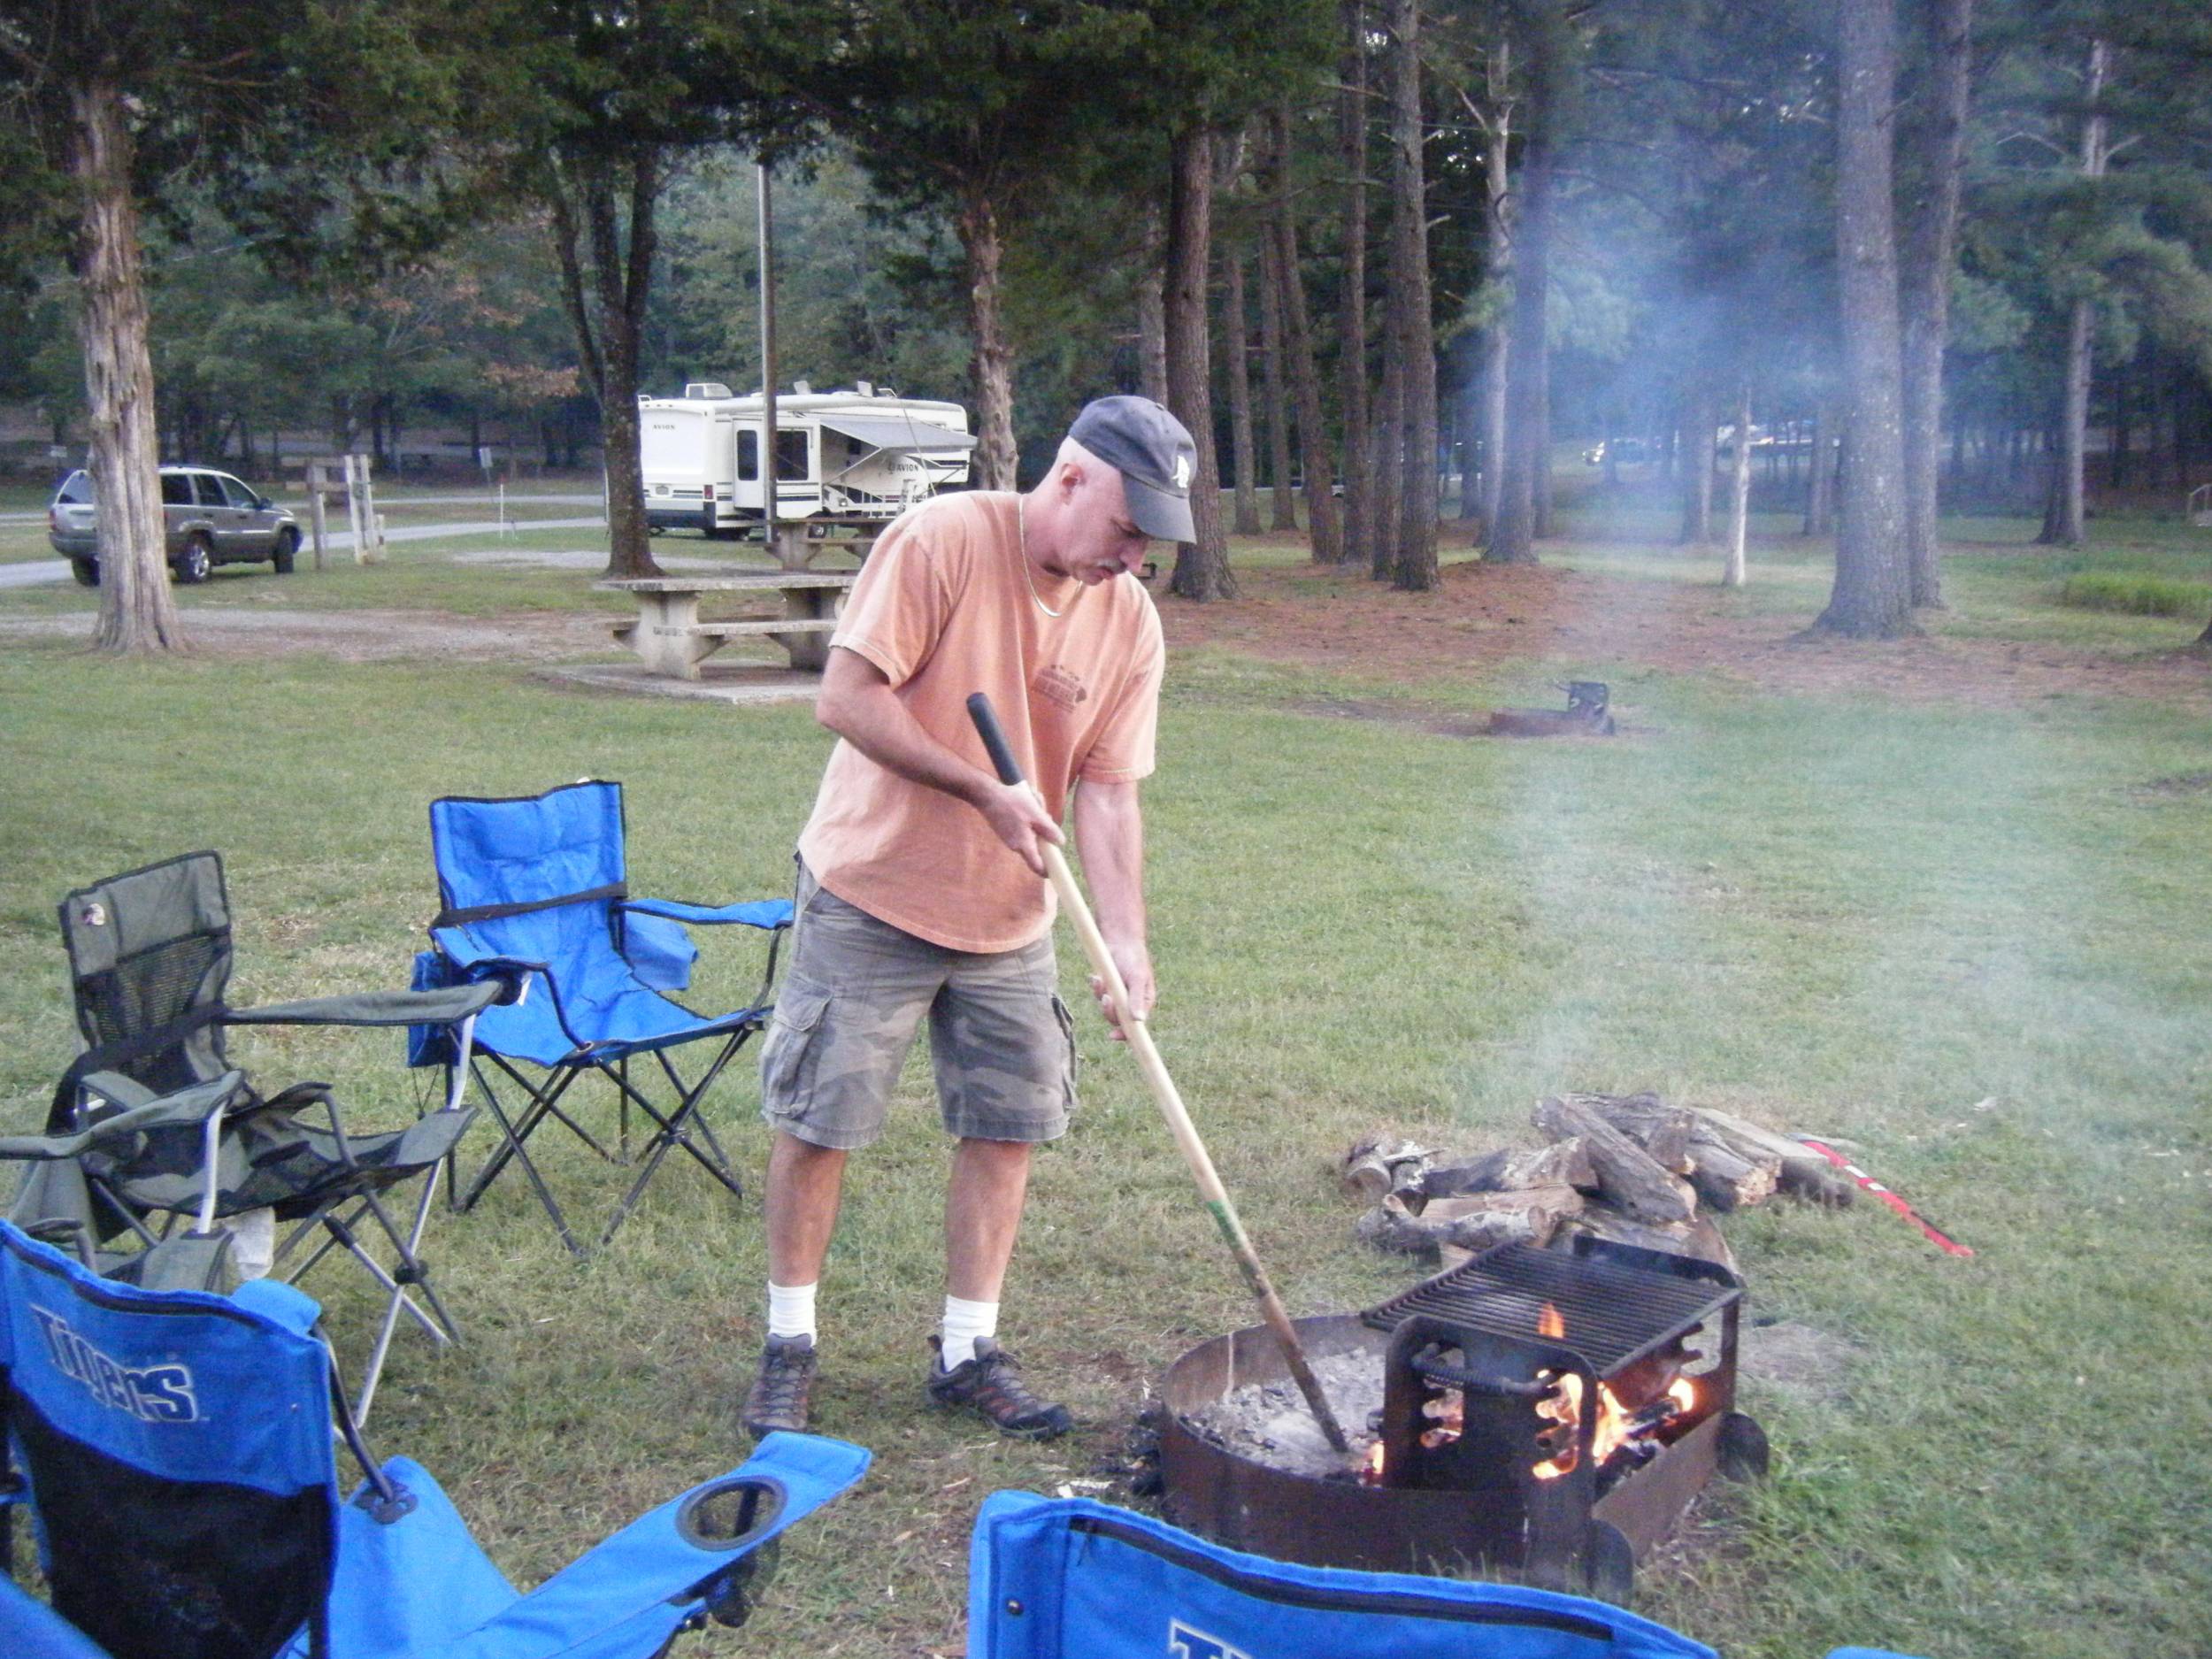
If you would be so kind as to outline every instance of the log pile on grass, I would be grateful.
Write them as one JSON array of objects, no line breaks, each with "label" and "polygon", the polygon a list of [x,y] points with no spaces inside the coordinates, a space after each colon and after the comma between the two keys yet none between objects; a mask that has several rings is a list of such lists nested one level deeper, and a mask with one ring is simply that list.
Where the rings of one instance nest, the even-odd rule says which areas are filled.
[{"label": "log pile on grass", "polygon": [[1713,1217],[1767,1202],[1778,1194],[1832,1206],[1851,1203],[1855,1189],[1811,1148],[1730,1113],[1669,1104],[1655,1093],[1625,1095],[1566,1094],[1540,1100],[1531,1119],[1546,1141],[1533,1148],[1503,1149],[1457,1161],[1416,1144],[1378,1135],[1364,1137],[1347,1152],[1340,1169],[1345,1189],[1371,1203],[1356,1225],[1359,1237],[1384,1249],[1440,1260],[1446,1269],[1508,1240],[1564,1248],[1578,1232],[1735,1266]]}]

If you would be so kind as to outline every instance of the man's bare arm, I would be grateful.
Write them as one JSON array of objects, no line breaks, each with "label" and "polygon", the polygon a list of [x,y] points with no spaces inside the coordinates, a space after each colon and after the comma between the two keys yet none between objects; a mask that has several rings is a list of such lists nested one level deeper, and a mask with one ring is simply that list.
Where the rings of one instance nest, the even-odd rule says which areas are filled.
[{"label": "man's bare arm", "polygon": [[998,837],[1041,878],[1047,873],[1038,841],[1064,842],[1064,836],[1035,793],[1025,786],[1002,785],[993,773],[972,764],[933,738],[913,718],[877,665],[855,651],[840,646],[831,649],[817,704],[817,720],[872,759],[904,778],[960,799],[979,810]]},{"label": "man's bare arm", "polygon": [[[1154,1005],[1156,988],[1147,940],[1148,924],[1142,885],[1143,833],[1138,783],[1083,781],[1077,787],[1074,807],[1076,840],[1100,929],[1129,993],[1132,1015],[1143,1019]],[[1123,1037],[1119,1013],[1112,1007],[1102,979],[1094,976],[1091,986],[1118,1040]]]}]

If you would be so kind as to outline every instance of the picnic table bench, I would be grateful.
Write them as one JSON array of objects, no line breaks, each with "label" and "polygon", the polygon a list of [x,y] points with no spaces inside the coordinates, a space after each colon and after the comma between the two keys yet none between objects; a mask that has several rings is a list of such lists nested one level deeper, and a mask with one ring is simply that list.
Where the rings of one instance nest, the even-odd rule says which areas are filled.
[{"label": "picnic table bench", "polygon": [[[640,607],[637,618],[614,626],[614,636],[630,646],[650,671],[686,680],[699,680],[701,661],[735,638],[768,638],[783,648],[794,668],[818,672],[826,663],[829,636],[837,626],[843,601],[859,572],[777,568],[724,575],[685,575],[602,580],[597,588],[632,594]],[[772,618],[702,620],[699,612],[703,595],[776,595],[781,601],[782,615]]]}]

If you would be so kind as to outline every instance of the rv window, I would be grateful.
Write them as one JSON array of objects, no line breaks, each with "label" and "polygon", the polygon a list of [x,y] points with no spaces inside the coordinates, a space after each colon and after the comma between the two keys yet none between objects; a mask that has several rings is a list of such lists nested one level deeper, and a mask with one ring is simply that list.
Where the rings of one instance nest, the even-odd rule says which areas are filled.
[{"label": "rv window", "polygon": [[741,480],[757,480],[759,473],[758,457],[758,434],[756,428],[741,428],[738,435],[738,456],[736,477]]},{"label": "rv window", "polygon": [[810,476],[807,434],[803,430],[779,429],[777,447],[777,474],[780,480],[805,481]]}]

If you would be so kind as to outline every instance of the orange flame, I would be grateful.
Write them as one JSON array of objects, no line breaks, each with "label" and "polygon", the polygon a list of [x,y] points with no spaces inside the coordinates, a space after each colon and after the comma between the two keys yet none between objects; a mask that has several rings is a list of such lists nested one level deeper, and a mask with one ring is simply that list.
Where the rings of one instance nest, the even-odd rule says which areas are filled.
[{"label": "orange flame", "polygon": [[1563,1318],[1555,1305],[1547,1302],[1540,1312],[1536,1327],[1538,1335],[1552,1339],[1564,1338],[1565,1331]]},{"label": "orange flame", "polygon": [[[1562,1446],[1556,1455],[1535,1465],[1532,1472],[1539,1480],[1555,1479],[1571,1471],[1578,1463],[1575,1433],[1579,1425],[1584,1386],[1580,1376],[1569,1372],[1557,1375],[1558,1391],[1535,1406],[1536,1414],[1558,1428],[1543,1432],[1541,1442]],[[1591,1452],[1594,1461],[1601,1467],[1634,1432],[1631,1416],[1607,1385],[1598,1384],[1598,1417],[1593,1432]],[[1663,1396],[1672,1403],[1675,1416],[1694,1409],[1697,1394],[1692,1378],[1678,1378]]]}]

